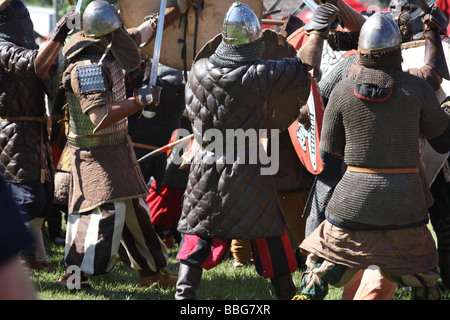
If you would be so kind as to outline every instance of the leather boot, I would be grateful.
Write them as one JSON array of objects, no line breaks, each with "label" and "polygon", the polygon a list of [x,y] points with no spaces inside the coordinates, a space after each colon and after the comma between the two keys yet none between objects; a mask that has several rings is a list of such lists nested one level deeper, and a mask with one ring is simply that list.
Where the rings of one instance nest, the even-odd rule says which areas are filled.
[{"label": "leather boot", "polygon": [[[162,287],[168,287],[173,286],[175,285],[177,281],[177,277],[162,272],[163,270],[155,274],[150,276],[140,276],[140,286],[143,287],[149,287],[155,285],[153,284],[157,284]],[[166,272],[168,272],[168,270],[164,270]]]},{"label": "leather boot", "polygon": [[200,267],[192,265],[185,261],[180,261],[178,279],[176,286],[176,290],[175,297],[176,300],[196,300],[195,292],[198,288],[200,284],[203,269]]},{"label": "leather boot", "polygon": [[293,282],[291,274],[287,274],[276,278],[272,278],[270,279],[273,286],[278,300],[291,300],[296,294],[297,289],[296,288]]}]

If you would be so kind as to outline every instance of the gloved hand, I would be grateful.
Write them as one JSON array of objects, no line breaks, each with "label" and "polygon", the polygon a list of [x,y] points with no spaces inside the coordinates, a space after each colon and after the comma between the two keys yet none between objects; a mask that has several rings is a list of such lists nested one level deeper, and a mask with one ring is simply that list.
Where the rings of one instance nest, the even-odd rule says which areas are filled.
[{"label": "gloved hand", "polygon": [[449,117],[450,115],[450,101],[448,96],[443,102],[441,105],[441,108],[446,112]]},{"label": "gloved hand", "polygon": [[298,120],[303,126],[307,131],[309,129],[311,125],[309,113],[307,105],[304,105],[300,110],[300,115],[298,119]]},{"label": "gloved hand", "polygon": [[145,108],[151,106],[155,106],[159,105],[161,89],[163,89],[161,87],[145,85],[144,85],[139,88],[134,89],[134,97],[137,104],[143,108]]},{"label": "gloved hand", "polygon": [[340,13],[338,8],[334,5],[328,2],[318,6],[311,19],[305,26],[306,35],[307,34],[315,33],[326,39],[330,30],[335,30],[340,22]]},{"label": "gloved hand", "polygon": [[77,27],[82,27],[77,25],[81,20],[80,13],[76,12],[71,12],[66,14],[57,22],[55,26],[49,34],[49,38],[56,42],[64,43],[65,40],[69,32]]},{"label": "gloved hand", "polygon": [[439,7],[435,5],[433,5],[430,9],[430,11],[423,16],[422,19],[423,22],[428,28],[433,29],[437,29],[441,35],[446,35],[448,22],[446,17]]},{"label": "gloved hand", "polygon": [[430,66],[429,65],[425,65],[420,68],[412,68],[408,69],[408,72],[418,77],[423,79],[432,86],[435,91],[436,91],[440,88],[442,81],[442,77],[440,77],[438,73]]}]

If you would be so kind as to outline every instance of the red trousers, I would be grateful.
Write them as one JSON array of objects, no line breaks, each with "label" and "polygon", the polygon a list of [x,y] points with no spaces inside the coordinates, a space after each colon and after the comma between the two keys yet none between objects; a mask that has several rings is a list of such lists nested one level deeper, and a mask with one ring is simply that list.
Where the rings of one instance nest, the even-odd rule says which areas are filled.
[{"label": "red trousers", "polygon": [[[252,249],[254,263],[258,274],[265,278],[274,278],[289,274],[295,271],[297,267],[296,259],[286,232],[280,237],[271,238],[250,240]],[[207,270],[217,266],[220,262],[231,243],[230,239],[210,238],[202,238],[195,235],[183,234],[177,259],[186,261],[191,264],[202,267]]]}]

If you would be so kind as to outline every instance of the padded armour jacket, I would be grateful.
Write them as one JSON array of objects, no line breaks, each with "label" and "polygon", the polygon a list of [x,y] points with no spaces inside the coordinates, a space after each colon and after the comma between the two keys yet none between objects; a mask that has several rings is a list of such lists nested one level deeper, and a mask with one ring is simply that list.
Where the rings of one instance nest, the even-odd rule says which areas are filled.
[{"label": "padded armour jacket", "polygon": [[48,182],[53,180],[53,169],[51,165],[51,155],[46,126],[46,115],[44,89],[42,82],[35,74],[34,61],[38,50],[31,50],[9,43],[1,43],[0,48],[0,116],[1,120],[0,135],[0,173],[7,182],[26,183],[41,180],[41,170],[45,170],[45,178]]},{"label": "padded armour jacket", "polygon": [[[250,148],[239,146],[235,142],[226,140],[227,129],[235,130],[241,129],[245,132],[264,129],[266,117],[266,101],[275,97],[296,92],[300,101],[299,107],[305,104],[310,92],[310,77],[305,66],[297,57],[275,61],[271,60],[260,60],[234,69],[217,67],[206,58],[198,60],[192,68],[187,82],[185,95],[187,112],[194,129],[194,134],[203,137],[198,141],[203,149],[196,153],[192,162],[183,204],[182,214],[177,229],[183,233],[207,237],[245,240],[280,236],[284,233],[282,213],[278,200],[273,175],[262,174],[260,161],[252,162],[247,159],[243,162],[237,155],[239,148],[248,156]],[[205,134],[209,128],[222,134],[224,152],[209,148],[213,141]],[[274,113],[280,113],[292,106],[278,105]]]}]

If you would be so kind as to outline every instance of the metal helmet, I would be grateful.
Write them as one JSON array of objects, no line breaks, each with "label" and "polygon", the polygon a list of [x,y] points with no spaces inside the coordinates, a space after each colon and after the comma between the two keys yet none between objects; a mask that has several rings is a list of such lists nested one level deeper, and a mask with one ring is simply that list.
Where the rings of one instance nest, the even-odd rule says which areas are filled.
[{"label": "metal helmet", "polygon": [[260,22],[255,13],[246,5],[240,2],[234,2],[230,7],[227,12],[224,19],[222,32],[223,40],[226,44],[235,45],[240,45],[253,42],[261,38],[262,38],[262,30]]},{"label": "metal helmet", "polygon": [[399,28],[389,13],[377,12],[367,19],[361,29],[358,44],[358,49],[361,54],[376,54],[384,52],[392,51],[400,47],[402,43],[402,37]]},{"label": "metal helmet", "polygon": [[400,29],[402,36],[403,42],[411,41],[413,37],[417,35],[423,31],[423,24],[421,20],[417,19],[411,20],[410,14],[414,11],[419,8],[417,0],[392,0],[389,5],[389,12],[392,16],[393,20],[396,22]]},{"label": "metal helmet", "polygon": [[391,12],[391,14],[403,12],[407,12],[411,13],[418,8],[419,8],[419,6],[416,0],[392,0],[389,5],[389,12]]},{"label": "metal helmet", "polygon": [[99,0],[95,0],[90,3],[85,9],[83,16],[83,29],[87,37],[100,37],[110,33],[121,27],[122,23],[120,16],[115,8],[108,2]]}]

